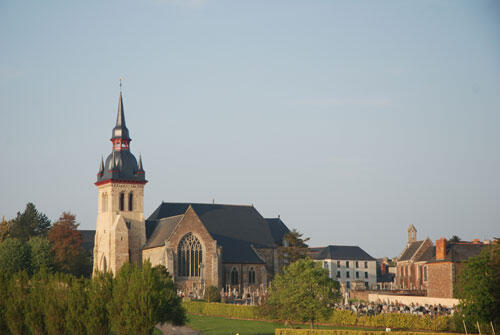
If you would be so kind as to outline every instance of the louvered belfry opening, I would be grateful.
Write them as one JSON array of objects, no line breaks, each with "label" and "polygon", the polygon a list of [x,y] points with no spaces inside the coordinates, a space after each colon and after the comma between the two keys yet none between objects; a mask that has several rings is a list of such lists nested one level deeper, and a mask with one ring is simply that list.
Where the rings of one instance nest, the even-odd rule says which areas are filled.
[{"label": "louvered belfry opening", "polygon": [[198,277],[201,275],[200,270],[200,266],[202,263],[202,249],[201,244],[198,238],[193,235],[192,233],[188,233],[183,237],[179,243],[177,252],[178,256],[178,275],[181,277]]}]

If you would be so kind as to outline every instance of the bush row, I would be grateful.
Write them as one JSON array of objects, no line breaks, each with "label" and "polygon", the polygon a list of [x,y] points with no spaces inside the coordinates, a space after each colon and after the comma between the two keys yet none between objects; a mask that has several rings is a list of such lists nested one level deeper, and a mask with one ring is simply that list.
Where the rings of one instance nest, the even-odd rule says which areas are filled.
[{"label": "bush row", "polygon": [[[383,333],[382,331],[374,331],[352,330],[329,330],[307,329],[275,329],[275,335],[379,335]],[[438,333],[414,332],[392,332],[389,334],[396,335],[437,335],[441,333]]]},{"label": "bush row", "polygon": [[[333,311],[329,318],[317,322],[329,324],[336,326],[348,326],[371,327],[399,329],[413,329],[437,331],[452,331],[456,330],[452,317],[446,316],[441,316],[434,318],[427,316],[420,316],[408,314],[381,314],[373,316],[358,316],[354,313],[350,311]],[[270,320],[274,318],[271,312],[263,313],[259,307],[253,306],[246,306],[218,303],[209,303],[196,301],[187,301],[182,303],[188,313],[198,314],[210,316],[220,316],[233,318],[252,319],[265,319]]]}]

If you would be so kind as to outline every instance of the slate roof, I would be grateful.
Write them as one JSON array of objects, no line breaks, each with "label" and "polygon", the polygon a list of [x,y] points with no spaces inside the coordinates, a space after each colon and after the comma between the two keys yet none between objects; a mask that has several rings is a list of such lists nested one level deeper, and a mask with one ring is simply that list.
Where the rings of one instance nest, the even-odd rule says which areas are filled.
[{"label": "slate roof", "polygon": [[143,249],[147,249],[162,246],[164,245],[165,240],[167,240],[173,231],[178,222],[183,218],[183,215],[179,215],[160,219],[159,221]]},{"label": "slate roof", "polygon": [[81,234],[82,238],[82,246],[89,255],[93,254],[95,239],[96,230],[78,230]]},{"label": "slate roof", "polygon": [[330,245],[323,248],[311,248],[311,257],[318,260],[330,259],[337,260],[369,260],[371,261],[375,259],[358,246],[348,246]]},{"label": "slate roof", "polygon": [[435,254],[436,250],[435,246],[434,246],[426,249],[423,254],[422,254],[414,261],[419,262],[425,261],[427,262],[435,258]]},{"label": "slate roof", "polygon": [[400,258],[399,257],[398,261],[403,261],[410,260],[413,256],[415,253],[424,242],[423,239],[422,241],[418,241],[409,243],[407,247],[404,251]]},{"label": "slate roof", "polygon": [[281,246],[283,243],[283,239],[285,234],[289,233],[290,231],[280,218],[267,218],[265,219],[268,224],[273,238],[275,243]]},{"label": "slate roof", "polygon": [[252,248],[274,248],[277,246],[268,223],[253,206],[211,204],[189,203],[169,203],[163,202],[151,215],[146,221],[147,243],[154,237],[156,229],[162,219],[184,214],[190,205],[198,216],[210,234],[218,243],[223,248],[222,257],[224,263],[264,263]]},{"label": "slate roof", "polygon": [[448,243],[446,247],[446,256],[444,260],[436,260],[435,251],[432,257],[429,261],[429,263],[434,263],[446,261],[457,262],[461,262],[466,260],[472,257],[478,256],[483,248],[489,246],[484,244],[468,243]]}]

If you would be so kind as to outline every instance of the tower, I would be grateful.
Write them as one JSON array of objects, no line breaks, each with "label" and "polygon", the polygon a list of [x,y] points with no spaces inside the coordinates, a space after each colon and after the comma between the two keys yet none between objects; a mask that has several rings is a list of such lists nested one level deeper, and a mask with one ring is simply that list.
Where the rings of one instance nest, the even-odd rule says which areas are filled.
[{"label": "tower", "polygon": [[416,242],[417,240],[417,231],[415,227],[411,224],[408,229],[408,243]]},{"label": "tower", "polygon": [[98,211],[96,227],[93,270],[96,271],[116,273],[125,262],[137,263],[141,262],[141,249],[146,241],[144,214],[144,186],[146,182],[141,156],[138,163],[135,157],[130,151],[130,141],[129,132],[126,126],[123,104],[122,92],[120,92],[116,124],[112,131],[112,151],[104,162],[102,158],[95,185],[98,189]]}]

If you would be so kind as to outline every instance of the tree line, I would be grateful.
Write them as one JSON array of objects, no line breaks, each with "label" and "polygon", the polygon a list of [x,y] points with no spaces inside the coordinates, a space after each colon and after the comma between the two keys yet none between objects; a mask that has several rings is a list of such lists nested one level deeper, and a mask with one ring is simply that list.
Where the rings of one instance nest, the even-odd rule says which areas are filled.
[{"label": "tree line", "polygon": [[148,262],[139,266],[124,264],[115,277],[109,273],[101,273],[94,275],[92,279],[61,273],[50,274],[43,269],[30,277],[25,270],[9,275],[4,273],[0,274],[0,333],[15,335],[31,334],[40,335],[59,335],[72,334],[76,335],[143,334],[151,334],[158,323],[169,322],[182,325],[185,321],[185,314],[172,279],[164,267],[154,267]]},{"label": "tree line", "polygon": [[43,269],[50,273],[60,272],[80,276],[90,277],[92,269],[90,254],[82,246],[82,236],[78,228],[75,215],[64,211],[61,216],[53,225],[46,215],[38,211],[33,203],[28,203],[23,212],[18,212],[16,217],[10,220],[3,218],[0,224],[0,272],[5,273],[15,273],[21,271],[25,271],[30,275]]}]

